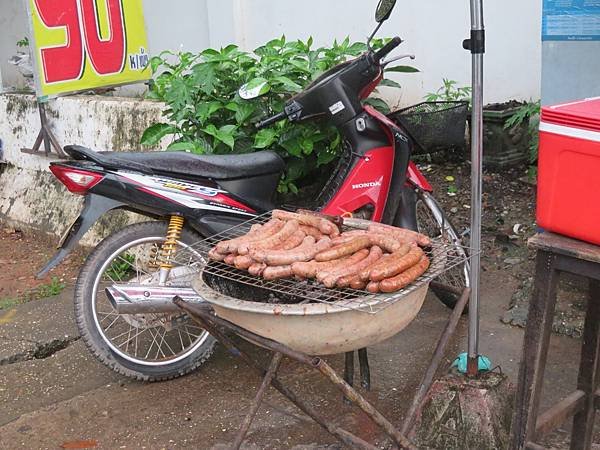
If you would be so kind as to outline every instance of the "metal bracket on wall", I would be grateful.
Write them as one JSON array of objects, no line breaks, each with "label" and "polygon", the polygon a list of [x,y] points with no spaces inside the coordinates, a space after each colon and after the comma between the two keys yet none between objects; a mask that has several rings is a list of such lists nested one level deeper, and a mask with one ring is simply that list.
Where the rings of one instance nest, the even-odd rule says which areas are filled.
[{"label": "metal bracket on wall", "polygon": [[67,158],[67,156],[63,151],[52,131],[49,126],[46,114],[45,103],[38,102],[38,107],[40,118],[41,128],[35,141],[33,148],[22,148],[21,151],[23,153],[40,155],[42,152],[40,148],[43,141],[44,147],[43,154],[49,157],[53,150],[58,157]]}]

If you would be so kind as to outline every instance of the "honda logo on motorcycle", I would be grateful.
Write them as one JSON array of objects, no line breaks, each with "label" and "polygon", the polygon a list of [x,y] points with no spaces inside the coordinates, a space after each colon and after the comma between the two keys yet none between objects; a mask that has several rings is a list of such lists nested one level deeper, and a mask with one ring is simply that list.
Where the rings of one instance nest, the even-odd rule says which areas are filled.
[{"label": "honda logo on motorcycle", "polygon": [[360,189],[374,187],[378,187],[382,186],[382,182],[380,180],[376,181],[369,182],[354,184],[352,185],[352,189]]}]

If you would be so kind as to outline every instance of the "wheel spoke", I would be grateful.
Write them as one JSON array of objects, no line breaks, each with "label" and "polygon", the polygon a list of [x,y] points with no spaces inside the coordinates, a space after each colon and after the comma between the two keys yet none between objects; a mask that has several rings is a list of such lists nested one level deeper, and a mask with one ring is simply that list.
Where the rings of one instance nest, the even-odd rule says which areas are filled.
[{"label": "wheel spoke", "polygon": [[[153,263],[156,252],[164,241],[164,237],[149,237],[131,241],[118,249],[104,260],[103,271],[98,268],[93,292],[95,321],[103,340],[108,344],[112,351],[127,359],[140,364],[165,361],[165,366],[170,360],[186,356],[202,342],[205,331],[201,328],[189,325],[185,316],[173,316],[165,314],[145,314],[123,315],[114,310],[105,290],[108,285],[120,283],[134,283],[151,285],[157,281],[158,268]],[[196,249],[179,243],[179,251],[173,261],[174,265],[169,284],[176,286],[187,286],[191,278],[206,263]]]},{"label": "wheel spoke", "polygon": [[176,355],[176,351],[175,353],[165,338],[167,334],[167,330],[165,328],[164,331],[162,339],[162,343],[164,343],[169,350],[170,350],[174,357]]},{"label": "wheel spoke", "polygon": [[144,358],[145,359],[147,359],[156,341],[155,335],[152,333],[151,328],[146,328],[145,331],[149,331],[148,332],[152,337],[152,342]]},{"label": "wheel spoke", "polygon": [[120,317],[118,314],[117,316],[109,326],[104,329],[105,332],[109,330],[112,326],[113,325],[117,322]]}]

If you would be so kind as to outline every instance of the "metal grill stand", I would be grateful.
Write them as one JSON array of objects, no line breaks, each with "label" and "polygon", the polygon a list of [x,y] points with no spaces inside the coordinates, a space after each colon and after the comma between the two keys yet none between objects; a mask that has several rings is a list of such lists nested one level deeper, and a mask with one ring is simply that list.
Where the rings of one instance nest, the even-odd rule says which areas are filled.
[{"label": "metal grill stand", "polygon": [[[207,304],[193,304],[185,301],[179,297],[174,297],[173,302],[187,313],[232,353],[243,360],[263,377],[262,383],[233,443],[232,448],[239,449],[263,400],[267,387],[271,385],[318,424],[341,442],[352,448],[373,450],[377,448],[353,434],[339,427],[331,420],[324,417],[298,395],[285,386],[276,376],[283,356],[304,364],[318,371],[343,393],[344,397],[357,406],[394,441],[399,448],[416,449],[407,437],[411,430],[426,394],[430,387],[441,362],[450,337],[454,334],[456,327],[470,296],[470,290],[466,287],[452,312],[445,328],[437,343],[436,348],[429,365],[422,378],[419,386],[400,431],[381,413],[352,387],[354,361],[350,362],[350,357],[346,354],[346,380],[339,376],[335,370],[320,357],[314,357],[294,350],[278,342],[265,338],[218,317],[214,313],[211,306]],[[226,334],[235,334],[272,352],[271,362],[267,370],[246,353],[239,349]],[[359,354],[362,383],[368,390],[370,384],[366,349],[360,349]],[[452,287],[446,287],[450,291],[456,292]]]}]

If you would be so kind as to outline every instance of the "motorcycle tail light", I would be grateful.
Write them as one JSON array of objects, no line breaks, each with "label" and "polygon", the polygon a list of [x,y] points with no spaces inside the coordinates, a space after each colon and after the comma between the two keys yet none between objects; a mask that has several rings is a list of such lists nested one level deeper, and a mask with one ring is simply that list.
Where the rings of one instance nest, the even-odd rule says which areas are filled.
[{"label": "motorcycle tail light", "polygon": [[104,177],[104,175],[92,172],[54,164],[49,167],[51,171],[67,188],[71,193],[83,195],[87,193],[87,191],[100,182]]}]

